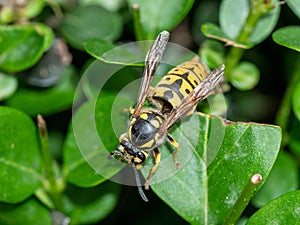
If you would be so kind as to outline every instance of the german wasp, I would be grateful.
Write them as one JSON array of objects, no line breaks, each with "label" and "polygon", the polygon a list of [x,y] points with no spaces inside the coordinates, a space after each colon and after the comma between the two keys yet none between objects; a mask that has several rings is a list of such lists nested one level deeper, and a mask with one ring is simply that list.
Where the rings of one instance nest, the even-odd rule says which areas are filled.
[{"label": "german wasp", "polygon": [[[155,87],[150,87],[155,72],[165,51],[169,36],[169,32],[163,30],[153,42],[151,47],[146,56],[144,72],[141,83],[135,108],[130,109],[131,116],[129,121],[129,125],[126,132],[119,137],[120,143],[116,150],[112,151],[110,155],[111,157],[115,156],[120,160],[125,162],[133,167],[138,187],[139,193],[144,201],[148,201],[143,191],[137,170],[141,168],[144,161],[147,159],[149,151],[153,151],[155,159],[155,163],[146,179],[145,185],[145,189],[149,190],[150,179],[157,169],[160,162],[160,152],[158,147],[167,140],[174,146],[173,158],[177,168],[181,168],[176,156],[179,149],[179,144],[171,136],[168,131],[173,125],[183,117],[194,112],[198,102],[206,98],[213,90],[220,80],[223,75],[225,67],[223,64],[219,66],[211,72],[207,73],[206,67],[196,59],[189,61],[177,66],[169,71],[159,82]],[[143,107],[146,100],[153,106],[149,108]]]}]

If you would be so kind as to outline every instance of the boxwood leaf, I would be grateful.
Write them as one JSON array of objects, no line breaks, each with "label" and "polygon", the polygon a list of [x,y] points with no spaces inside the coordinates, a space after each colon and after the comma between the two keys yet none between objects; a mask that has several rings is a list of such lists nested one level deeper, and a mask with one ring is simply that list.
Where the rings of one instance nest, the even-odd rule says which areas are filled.
[{"label": "boxwood leaf", "polygon": [[288,5],[298,17],[299,19],[300,17],[300,0],[288,0],[286,1]]},{"label": "boxwood leaf", "polygon": [[221,30],[221,28],[216,25],[212,23],[206,23],[201,26],[201,30],[203,34],[207,37],[221,41],[226,43],[226,45],[233,46],[241,48],[248,49],[252,47],[253,45],[249,43],[245,44],[246,43],[241,43],[237,42],[234,38],[231,38]]},{"label": "boxwood leaf", "polygon": [[17,89],[18,83],[17,78],[0,72],[0,101],[4,100],[14,94],[14,93]]},{"label": "boxwood leaf", "polygon": [[[258,208],[262,207],[270,201],[276,198],[285,193],[296,190],[299,186],[299,175],[297,165],[295,161],[288,153],[281,151],[267,180],[263,187],[259,191],[256,195],[252,201],[252,204]],[[284,177],[284,182],[282,181]]]},{"label": "boxwood leaf", "polygon": [[298,224],[300,215],[299,211],[300,203],[300,191],[298,190],[299,191],[294,191],[286,194],[270,202],[265,206],[259,210],[252,216],[250,218],[247,223],[247,225],[253,225],[276,224]]},{"label": "boxwood leaf", "polygon": [[[226,125],[221,118],[200,114],[198,115],[200,123],[198,144],[191,159],[188,162],[177,174],[170,179],[152,185],[153,191],[182,217],[192,224],[218,224],[222,223],[231,211],[249,180],[252,175],[258,173],[265,179],[268,175],[278,154],[281,138],[281,132],[279,127],[252,123],[231,123]],[[185,143],[190,143],[194,135],[191,130],[189,134],[184,135]],[[189,144],[183,144],[180,148],[183,155],[189,147]],[[167,169],[164,167],[162,172],[166,173]],[[246,199],[243,201],[250,201],[250,199]],[[158,175],[156,173],[153,178]]]},{"label": "boxwood leaf", "polygon": [[27,69],[35,64],[40,58],[50,45],[53,39],[53,34],[50,28],[45,27],[47,26],[41,25],[30,24],[25,26],[0,26],[0,36],[1,40],[0,45],[0,69],[7,71],[11,71],[16,72],[21,71]]},{"label": "boxwood leaf", "polygon": [[64,19],[59,29],[62,34],[71,45],[79,49],[82,49],[83,42],[90,39],[99,39],[109,41],[114,41],[120,36],[122,28],[121,19],[117,13],[110,12],[98,6],[93,5],[85,6],[81,5],[65,15]]},{"label": "boxwood leaf", "polygon": [[4,103],[7,105],[19,109],[27,113],[32,116],[36,116],[38,114],[49,115],[66,109],[71,107],[73,101],[73,97],[75,92],[75,86],[77,82],[75,78],[76,73],[73,67],[68,67],[65,71],[65,73],[62,77],[62,79],[59,84],[50,88],[44,89],[39,89],[27,87],[23,87],[18,89],[14,96],[13,96]]},{"label": "boxwood leaf", "polygon": [[[248,16],[250,9],[250,4],[248,0],[222,0],[219,13],[219,20],[222,31],[232,39],[236,39],[238,36]],[[261,17],[258,21],[251,34],[247,43],[255,44],[259,43],[269,36],[276,24],[279,16],[280,10],[280,6],[275,6],[268,14]],[[277,1],[271,1],[276,3]]]},{"label": "boxwood leaf", "polygon": [[260,77],[260,72],[258,68],[253,63],[249,62],[243,61],[233,68],[230,75],[230,81],[234,87],[235,87],[240,90],[245,91],[250,90],[256,86],[259,81]]},{"label": "boxwood leaf", "polygon": [[0,106],[0,152],[0,178],[1,176],[0,185],[0,201],[11,203],[20,202],[32,194],[40,184],[41,180],[41,159],[39,151],[39,144],[34,123],[27,115],[18,110],[8,107]]},{"label": "boxwood leaf", "polygon": [[40,225],[40,224],[47,225],[52,225],[51,220],[49,212],[44,206],[42,206],[40,202],[33,198],[30,199],[19,204],[11,205],[13,204],[0,203],[0,223],[3,225],[19,225],[23,224]]},{"label": "boxwood leaf", "polygon": [[175,1],[161,0],[128,0],[129,7],[135,4],[139,5],[140,15],[140,21],[146,35],[145,39],[154,39],[158,33],[164,30],[172,30],[187,14],[191,8],[194,2],[193,0],[179,0]]},{"label": "boxwood leaf", "polygon": [[119,198],[120,186],[114,183],[108,181],[93,188],[79,188],[71,185],[67,188],[66,193],[67,200],[65,201],[68,206],[66,207],[70,213],[67,213],[70,219],[72,224],[93,224],[101,220],[109,214],[113,210],[116,205]]},{"label": "boxwood leaf", "polygon": [[[91,100],[83,104],[76,112],[73,116],[72,122],[73,126],[70,127],[64,146],[64,151],[63,155],[64,161],[64,170],[67,175],[67,180],[71,183],[81,187],[92,187],[105,181],[109,177],[115,174],[119,170],[110,170],[109,165],[103,174],[107,176],[103,176],[101,172],[97,173],[96,168],[91,166],[99,164],[100,168],[106,168],[105,162],[108,162],[108,154],[101,143],[99,143],[99,137],[97,132],[94,127],[95,125],[95,100]],[[113,133],[109,132],[105,132],[110,134],[109,141],[111,144],[115,142],[116,137],[111,136]],[[109,126],[108,127],[107,119],[101,118],[105,125],[103,128],[107,130]],[[106,105],[110,106],[110,99],[105,101]]]},{"label": "boxwood leaf", "polygon": [[286,47],[297,51],[300,52],[300,42],[299,38],[300,34],[300,26],[288,26],[279,29],[274,32],[272,36],[273,40],[278,44],[282,45]]}]

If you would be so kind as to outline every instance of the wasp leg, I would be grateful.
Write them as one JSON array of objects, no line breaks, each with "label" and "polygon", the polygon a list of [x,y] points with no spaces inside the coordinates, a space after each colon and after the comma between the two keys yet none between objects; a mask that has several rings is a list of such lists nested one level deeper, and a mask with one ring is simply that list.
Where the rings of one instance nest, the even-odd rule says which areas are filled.
[{"label": "wasp leg", "polygon": [[179,143],[168,134],[167,133],[167,137],[170,143],[175,147],[175,151],[173,152],[173,156],[174,162],[176,166],[177,169],[180,169],[181,167],[179,162],[177,158],[177,154],[179,150]]},{"label": "wasp leg", "polygon": [[152,176],[155,172],[157,169],[160,162],[160,152],[158,148],[154,148],[153,152],[154,151],[155,163],[156,164],[152,167],[148,176],[145,183],[145,189],[148,190],[149,188],[150,180]]}]

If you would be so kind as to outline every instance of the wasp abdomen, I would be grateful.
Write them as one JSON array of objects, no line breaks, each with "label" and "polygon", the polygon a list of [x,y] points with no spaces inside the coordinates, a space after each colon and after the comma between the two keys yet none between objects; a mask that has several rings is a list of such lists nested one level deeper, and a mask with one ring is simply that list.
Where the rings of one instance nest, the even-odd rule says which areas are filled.
[{"label": "wasp abdomen", "polygon": [[153,90],[153,94],[150,96],[150,100],[157,106],[157,105],[161,108],[164,113],[168,113],[174,108],[178,107],[182,102],[182,100],[188,96],[195,88],[206,76],[206,71],[204,65],[199,62],[189,61],[177,66],[169,71],[156,86]]}]

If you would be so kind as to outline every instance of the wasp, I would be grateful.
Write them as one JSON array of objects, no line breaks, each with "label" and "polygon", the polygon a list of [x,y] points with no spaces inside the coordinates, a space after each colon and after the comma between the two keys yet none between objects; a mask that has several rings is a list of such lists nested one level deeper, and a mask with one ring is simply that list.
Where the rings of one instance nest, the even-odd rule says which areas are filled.
[{"label": "wasp", "polygon": [[[118,148],[110,153],[110,157],[116,156],[119,160],[123,161],[132,166],[134,171],[139,193],[144,201],[148,201],[146,195],[144,194],[137,170],[141,168],[143,163],[149,155],[149,151],[153,151],[155,162],[145,182],[145,189],[149,190],[150,179],[157,169],[160,162],[160,152],[158,147],[167,140],[174,146],[175,150],[173,156],[176,167],[181,168],[176,156],[179,150],[179,143],[167,132],[173,125],[183,117],[193,113],[198,102],[206,98],[213,90],[220,80],[223,75],[225,67],[223,64],[219,66],[211,72],[207,73],[205,67],[197,58],[177,66],[169,71],[154,88],[150,86],[157,68],[165,51],[169,36],[169,32],[163,30],[154,41],[145,58],[145,66],[136,104],[134,108],[129,109],[131,116],[129,121],[129,125],[126,132],[120,136]],[[144,104],[147,99],[153,107],[148,108],[144,108]]]}]

